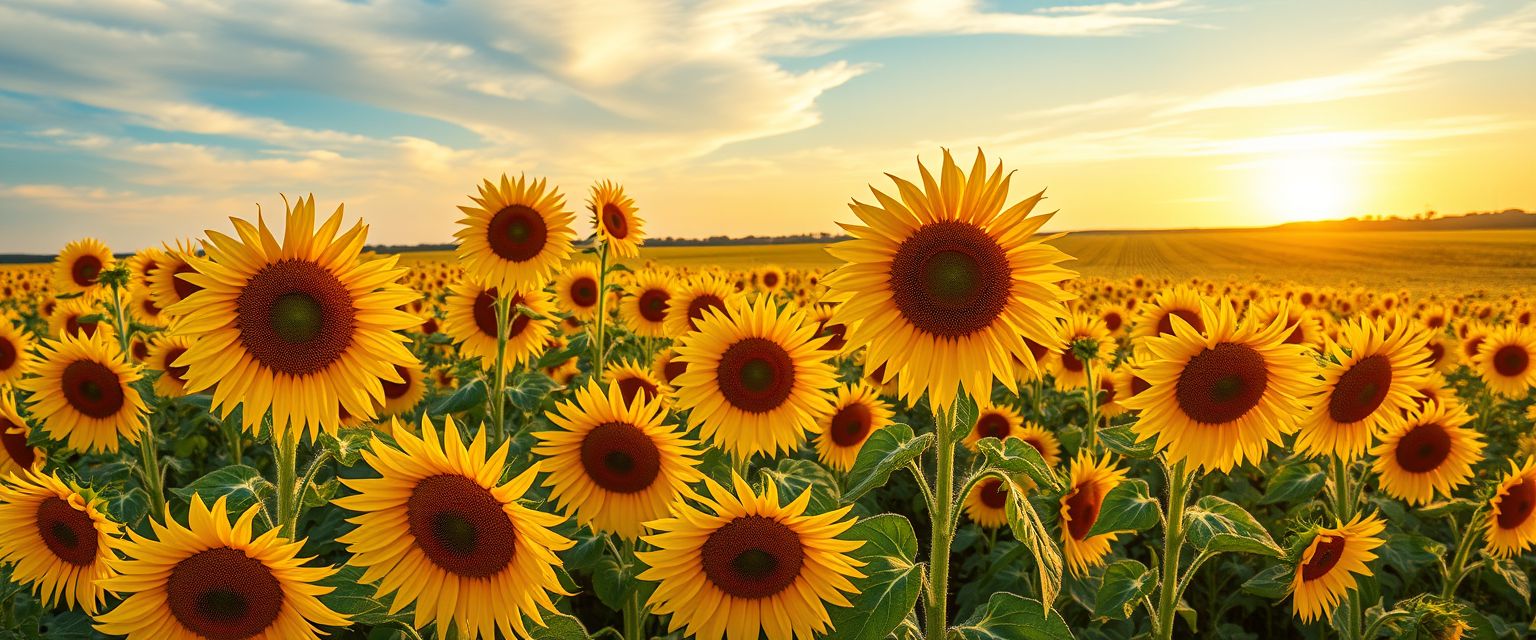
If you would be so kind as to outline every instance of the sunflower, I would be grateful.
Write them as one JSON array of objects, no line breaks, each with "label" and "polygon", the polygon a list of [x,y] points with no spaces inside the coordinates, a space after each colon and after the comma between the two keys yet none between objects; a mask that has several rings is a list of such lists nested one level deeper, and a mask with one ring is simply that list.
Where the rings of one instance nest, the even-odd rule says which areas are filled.
[{"label": "sunflower", "polygon": [[57,304],[53,312],[49,317],[49,326],[51,334],[57,337],[70,336],[82,338],[89,338],[100,332],[109,338],[115,335],[109,322],[105,321],[107,315],[96,307],[92,299],[82,297],[76,299],[64,300]]},{"label": "sunflower", "polygon": [[337,506],[362,514],[348,520],[358,527],[338,538],[353,554],[349,564],[366,568],[361,581],[379,584],[380,598],[394,593],[391,612],[416,602],[414,624],[419,629],[434,621],[444,637],[453,624],[461,638],[495,638],[497,630],[510,639],[528,636],[523,615],[544,626],[540,610],[555,611],[550,593],[566,595],[554,570],[561,562],[554,553],[571,547],[575,543],[549,530],[565,519],[530,509],[520,503],[541,470],[538,462],[508,482],[500,482],[508,453],[507,442],[487,457],[484,429],[466,447],[451,417],[445,417],[443,438],[424,416],[418,438],[396,424],[392,432],[399,448],[387,445],[376,436],[362,458],[383,477],[340,481],[358,494],[333,500]]},{"label": "sunflower", "polygon": [[94,615],[106,597],[102,581],[112,576],[117,558],[114,550],[122,547],[121,527],[108,517],[104,500],[86,495],[62,482],[56,475],[48,475],[29,469],[0,484],[0,562],[12,565],[11,580],[30,585],[46,607],[52,607],[56,602]]},{"label": "sunflower", "polygon": [[603,381],[617,386],[626,405],[634,402],[637,395],[647,404],[657,398],[667,398],[672,392],[671,387],[658,379],[656,375],[633,360],[620,360],[609,365],[603,373]]},{"label": "sunflower", "polygon": [[702,275],[693,278],[674,291],[667,304],[666,335],[675,338],[680,338],[692,332],[697,331],[708,310],[727,311],[729,304],[740,298],[730,284],[712,275]]},{"label": "sunflower", "polygon": [[1316,528],[1311,540],[1301,552],[1291,585],[1294,612],[1304,622],[1311,622],[1332,612],[1344,596],[1357,587],[1355,575],[1369,576],[1373,574],[1366,564],[1378,557],[1371,551],[1385,543],[1381,535],[1385,527],[1384,521],[1376,513],[1368,517],[1357,514],[1348,524],[1335,528]]},{"label": "sunflower", "polygon": [[[1097,378],[1105,380],[1116,344],[1097,317],[1071,311],[1059,328],[1058,343],[1062,345],[1061,351],[1052,359],[1050,368],[1057,388],[1063,390],[1084,389],[1088,386],[1089,365],[1096,368]],[[1076,349],[1079,342],[1093,349],[1093,363],[1086,363],[1079,359]]]},{"label": "sunflower", "polygon": [[1090,453],[1083,452],[1072,462],[1067,492],[1061,496],[1060,512],[1063,540],[1063,553],[1073,575],[1082,576],[1092,567],[1102,565],[1117,535],[1115,532],[1089,536],[1089,532],[1098,518],[1105,496],[1125,479],[1127,470],[1116,468],[1107,453],[1096,463]]},{"label": "sunflower", "polygon": [[1488,552],[1496,558],[1507,558],[1524,552],[1536,542],[1536,485],[1536,459],[1528,458],[1522,466],[1511,461],[1511,471],[1502,478],[1490,503],[1490,511],[1487,517],[1485,539]]},{"label": "sunflower", "polygon": [[988,397],[995,376],[1010,390],[1016,389],[1013,372],[1007,368],[1010,356],[1031,369],[1039,368],[1024,339],[1047,345],[1055,339],[1057,321],[1067,315],[1063,302],[1071,297],[1059,284],[1077,275],[1056,265],[1070,257],[1033,235],[1052,215],[1030,216],[1043,192],[1003,210],[1010,182],[1000,164],[988,175],[985,157],[979,150],[969,177],[964,174],[945,149],[939,181],[919,162],[923,188],[893,176],[900,201],[872,188],[879,207],[854,201],[849,206],[865,225],[843,224],[854,238],[828,248],[829,253],[846,262],[822,281],[831,289],[827,300],[838,304],[836,318],[850,328],[848,340],[855,345],[867,345],[866,366],[883,366],[897,377],[901,395],[913,403],[926,392],[935,408],[949,407],[961,385],[972,398]]},{"label": "sunflower", "polygon": [[46,462],[46,449],[31,447],[28,443],[31,431],[26,422],[20,415],[11,391],[0,386],[0,480],[15,474],[31,470],[41,470]]},{"label": "sunflower", "polygon": [[1199,292],[1186,286],[1178,286],[1158,292],[1153,298],[1139,306],[1131,334],[1134,338],[1141,339],[1175,334],[1173,318],[1177,317],[1194,329],[1196,333],[1205,333],[1206,319],[1201,315],[1209,303]]},{"label": "sunflower", "polygon": [[968,435],[962,439],[962,444],[972,451],[976,451],[976,444],[979,440],[990,437],[1002,441],[1012,437],[1022,437],[1024,419],[1015,408],[1007,405],[999,405],[985,401],[978,409],[976,421],[972,424]]},{"label": "sunflower", "polygon": [[33,393],[29,401],[29,410],[40,423],[42,431],[75,451],[118,451],[120,436],[133,443],[137,443],[145,424],[146,405],[132,384],[141,377],[136,368],[127,362],[116,343],[99,336],[82,340],[67,335],[59,341],[45,340],[40,359],[33,372],[38,376],[21,380],[19,387]]},{"label": "sunflower", "polygon": [[828,630],[830,622],[825,605],[852,607],[844,593],[858,593],[851,580],[865,577],[857,568],[865,564],[847,555],[866,543],[837,538],[856,522],[847,516],[853,505],[811,517],[805,514],[812,493],[807,490],[787,505],[781,505],[776,484],[770,482],[761,497],[738,475],[733,474],[734,493],[712,480],[705,479],[710,497],[698,496],[703,509],[678,501],[671,517],[646,523],[655,533],[642,538],[656,549],[635,554],[648,568],[638,578],[659,583],[647,603],[657,615],[670,615],[669,632],[681,629],[700,640],[756,640],[761,633],[771,640],[809,639]]},{"label": "sunflower", "polygon": [[574,215],[564,209],[565,205],[558,189],[546,188],[546,180],[510,179],[503,173],[499,185],[486,179],[479,187],[479,197],[470,196],[476,207],[458,207],[467,216],[458,222],[465,226],[454,234],[459,240],[456,252],[466,274],[485,287],[506,290],[540,290],[572,252]]},{"label": "sunflower", "polygon": [[1129,409],[1123,401],[1140,394],[1150,388],[1150,384],[1144,379],[1137,375],[1137,371],[1142,368],[1137,359],[1131,358],[1122,362],[1121,366],[1111,372],[1110,378],[1115,388],[1113,396],[1115,403],[1121,406],[1122,411]]},{"label": "sunflower", "polygon": [[148,275],[148,289],[152,302],[162,310],[167,310],[203,288],[182,276],[200,272],[193,264],[207,260],[199,255],[193,242],[177,240],[174,247],[168,245]]},{"label": "sunflower", "polygon": [[393,382],[381,379],[381,383],[384,392],[382,404],[376,406],[376,415],[381,417],[403,415],[415,408],[426,395],[425,374],[419,367],[408,367],[396,365],[395,372],[402,382]]},{"label": "sunflower", "polygon": [[1050,431],[1033,422],[1026,421],[1015,436],[1036,450],[1041,456],[1045,463],[1053,467],[1061,461],[1062,445],[1056,435]]},{"label": "sunflower", "polygon": [[643,223],[637,216],[638,210],[633,200],[626,195],[621,185],[605,180],[592,187],[588,202],[588,208],[591,213],[597,236],[613,255],[623,258],[633,258],[639,256],[639,247],[644,241]]},{"label": "sunflower", "polygon": [[1526,326],[1508,325],[1490,332],[1477,348],[1476,355],[1471,358],[1472,367],[1490,388],[1509,398],[1520,398],[1525,396],[1532,387],[1536,387],[1536,343],[1536,330]]},{"label": "sunflower", "polygon": [[1330,345],[1325,351],[1331,358],[1326,362],[1318,392],[1310,400],[1311,406],[1301,421],[1301,428],[1295,444],[1297,450],[1305,454],[1318,456],[1335,455],[1350,461],[1362,455],[1370,448],[1372,438],[1389,426],[1400,422],[1405,411],[1413,409],[1415,390],[1431,371],[1424,361],[1426,337],[1408,322],[1396,322],[1396,329],[1389,329],[1380,321],[1361,320],[1343,326],[1339,342]]},{"label": "sunflower", "polygon": [[555,280],[555,290],[560,310],[571,313],[573,317],[582,320],[591,320],[596,316],[600,293],[599,288],[597,264],[586,261],[577,261]]},{"label": "sunflower", "polygon": [[814,338],[814,328],[800,311],[780,312],[765,294],[752,301],[737,302],[729,313],[707,310],[696,331],[688,334],[676,348],[677,359],[688,368],[671,382],[677,389],[677,408],[689,411],[690,425],[701,428],[701,435],[742,460],[761,452],[773,455],[799,447],[807,432],[820,433],[818,417],[831,409],[831,396],[825,391],[836,387],[835,372],[820,349],[824,340]]},{"label": "sunflower", "polygon": [[135,288],[145,290],[149,287],[149,278],[154,270],[165,256],[165,252],[158,248],[151,246],[139,250],[127,259],[131,280],[131,285]]},{"label": "sunflower", "polygon": [[1432,402],[1441,404],[1448,409],[1454,409],[1462,404],[1456,393],[1455,388],[1450,385],[1441,373],[1432,370],[1415,389],[1419,396],[1414,398],[1415,406],[1411,411],[1405,411],[1405,414],[1421,410],[1428,404]]},{"label": "sunflower", "polygon": [[786,275],[783,269],[776,265],[768,265],[759,269],[756,275],[756,279],[761,289],[767,292],[777,292],[783,289],[786,283]]},{"label": "sunflower", "polygon": [[156,302],[148,289],[136,289],[128,301],[128,309],[132,318],[142,324],[150,326],[163,326],[168,319],[163,310]]},{"label": "sunflower", "polygon": [[1443,331],[1436,331],[1431,333],[1425,345],[1427,355],[1426,362],[1432,369],[1441,373],[1447,373],[1455,369],[1461,360],[1461,351]]},{"label": "sunflower", "polygon": [[688,486],[704,477],[697,469],[698,444],[672,425],[662,425],[666,412],[659,399],[625,401],[617,384],[610,384],[605,392],[595,381],[583,388],[576,391],[574,401],[563,402],[546,415],[558,429],[533,433],[540,443],[531,450],[543,459],[550,472],[544,481],[558,509],[581,524],[634,541],[643,532],[642,523],[668,515],[668,507],[681,496],[694,493]]},{"label": "sunflower", "polygon": [[849,349],[849,344],[846,338],[848,326],[832,319],[835,312],[835,305],[822,303],[818,303],[810,306],[808,313],[810,319],[816,322],[817,328],[816,337],[826,337],[827,341],[823,346],[823,350],[831,352],[837,355],[844,355]]},{"label": "sunflower", "polygon": [[108,591],[130,594],[110,612],[97,617],[96,630],[109,635],[127,636],[127,640],[196,640],[201,638],[318,639],[318,626],[346,626],[346,617],[330,609],[317,598],[335,589],[319,583],[335,573],[334,568],[304,566],[309,559],[297,557],[305,542],[282,538],[276,528],[258,536],[253,533],[253,521],[263,507],[255,504],[242,513],[231,527],[223,496],[210,508],[194,493],[186,527],[167,515],[165,524],[152,522],[153,540],[131,530],[122,550],[128,560],[118,562],[119,574],[103,582]]},{"label": "sunflower", "polygon": [[1099,306],[1096,312],[1096,317],[1105,330],[1112,335],[1118,334],[1129,326],[1128,313],[1118,304],[1104,304]]},{"label": "sunflower", "polygon": [[193,340],[183,335],[167,334],[159,337],[150,347],[149,356],[145,364],[149,368],[163,372],[155,381],[154,386],[156,393],[161,396],[173,398],[188,396],[186,385],[187,367],[173,364],[192,346]]},{"label": "sunflower", "polygon": [[1375,458],[1373,465],[1383,492],[1412,504],[1428,503],[1438,495],[1449,498],[1457,487],[1467,484],[1473,477],[1472,466],[1481,459],[1484,446],[1482,434],[1463,426],[1472,419],[1461,409],[1432,402],[1410,416],[1405,422],[1391,426],[1382,434],[1381,441],[1371,452]]},{"label": "sunflower", "polygon": [[1165,451],[1171,464],[1187,460],[1203,469],[1227,471],[1245,461],[1256,462],[1263,458],[1271,444],[1279,444],[1282,434],[1290,433],[1303,408],[1298,398],[1306,393],[1308,379],[1315,367],[1302,346],[1282,343],[1289,328],[1282,317],[1267,326],[1256,326],[1249,320],[1239,321],[1230,302],[1208,303],[1198,316],[1204,320],[1205,333],[1199,332],[1181,316],[1173,316],[1174,332],[1145,338],[1142,344],[1145,354],[1131,373],[1148,385],[1145,391],[1117,399],[1118,403],[1141,414],[1133,429],[1141,441],[1155,438],[1157,450]]},{"label": "sunflower", "polygon": [[285,233],[281,245],[259,216],[258,227],[231,217],[240,240],[212,230],[202,245],[209,258],[191,261],[194,271],[176,277],[201,288],[165,311],[179,318],[175,332],[194,339],[187,352],[171,364],[186,367],[186,390],[195,394],[213,386],[212,405],[226,416],[239,403],[245,428],[254,432],[270,409],[273,434],[281,439],[292,428],[313,435],[321,431],[334,434],[340,424],[340,408],[355,416],[374,418],[373,406],[384,394],[379,380],[396,380],[395,366],[419,366],[406,347],[403,332],[417,321],[401,308],[418,295],[397,283],[408,271],[397,267],[398,256],[364,261],[358,256],[368,229],[360,221],[339,237],[343,208],[339,207],[316,231],[313,195],[287,210]]},{"label": "sunflower", "polygon": [[1270,324],[1283,313],[1287,315],[1286,324],[1290,328],[1283,341],[1288,344],[1313,346],[1322,344],[1322,323],[1315,314],[1304,306],[1299,304],[1288,304],[1286,300],[1278,297],[1267,297],[1249,307],[1247,314],[1254,317],[1254,322],[1260,326],[1266,326]]},{"label": "sunflower", "polygon": [[652,365],[652,373],[658,378],[670,385],[674,383],[677,377],[686,371],[687,363],[677,360],[677,351],[673,348],[669,347],[662,350],[655,355]]},{"label": "sunflower", "polygon": [[16,383],[33,367],[32,341],[28,334],[18,328],[8,319],[0,318],[0,387]]},{"label": "sunflower", "polygon": [[831,468],[844,472],[850,471],[863,445],[874,432],[889,425],[894,414],[891,406],[880,399],[878,391],[867,384],[859,383],[842,386],[836,391],[831,410],[820,418],[821,430],[814,440],[819,460]]},{"label": "sunflower", "polygon": [[964,508],[968,517],[982,527],[990,529],[998,528],[1007,523],[1006,506],[1010,491],[1007,485],[997,478],[988,477],[975,485],[964,501]]},{"label": "sunflower", "polygon": [[54,291],[60,293],[82,293],[89,297],[97,296],[103,289],[97,281],[100,273],[113,267],[114,261],[111,251],[105,244],[93,238],[84,238],[67,244],[55,260],[53,269]]},{"label": "sunflower", "polygon": [[[495,364],[498,336],[496,302],[499,294],[496,288],[487,288],[465,279],[453,287],[446,301],[447,315],[444,324],[444,331],[455,339],[464,357],[480,357],[482,366],[488,369]],[[508,311],[510,315],[505,348],[506,365],[510,368],[535,360],[544,350],[549,335],[554,328],[553,305],[548,293],[541,289],[513,292]],[[519,305],[526,307],[540,317],[536,318],[516,311]]]},{"label": "sunflower", "polygon": [[662,337],[667,336],[666,323],[672,291],[670,281],[666,275],[653,270],[643,270],[636,275],[634,281],[626,290],[619,307],[620,316],[636,335],[649,338]]}]

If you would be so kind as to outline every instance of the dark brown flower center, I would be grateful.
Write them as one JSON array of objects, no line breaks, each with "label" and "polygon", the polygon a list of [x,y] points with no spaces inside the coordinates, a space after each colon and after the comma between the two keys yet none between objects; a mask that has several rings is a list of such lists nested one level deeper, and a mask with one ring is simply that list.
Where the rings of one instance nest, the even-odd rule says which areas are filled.
[{"label": "dark brown flower center", "polygon": [[666,379],[669,384],[679,376],[686,372],[687,366],[685,362],[678,361],[674,359],[667,362],[663,367],[663,373]]},{"label": "dark brown flower center", "polygon": [[1314,544],[1314,549],[1312,557],[1302,568],[1302,580],[1307,581],[1312,581],[1327,575],[1337,564],[1341,558],[1346,546],[1346,541],[1344,537],[1319,535]]},{"label": "dark brown flower center", "polygon": [[1429,344],[1430,356],[1427,361],[1432,366],[1438,366],[1445,356],[1446,352],[1445,345],[1437,341]]},{"label": "dark brown flower center", "polygon": [[1011,424],[1007,416],[993,412],[989,412],[980,416],[975,426],[975,430],[979,439],[991,437],[1003,440],[1011,434]]},{"label": "dark brown flower center", "polygon": [[727,401],[741,410],[753,413],[762,413],[778,408],[789,396],[795,380],[795,369],[790,354],[782,347],[770,339],[753,337],[740,340],[727,349],[722,356],[718,365],[717,378],[721,393]]},{"label": "dark brown flower center", "polygon": [[189,297],[198,291],[202,290],[201,286],[192,283],[179,277],[181,274],[196,273],[196,269],[186,262],[181,262],[176,268],[171,277],[174,290],[179,300],[183,300]]},{"label": "dark brown flower center", "polygon": [[830,437],[835,444],[841,447],[850,447],[859,445],[867,438],[873,426],[873,414],[867,405],[862,402],[854,402],[837,411],[832,418],[830,424]]},{"label": "dark brown flower center", "polygon": [[165,367],[165,374],[170,376],[175,380],[183,384],[187,383],[186,376],[189,368],[185,366],[177,366],[173,364],[187,351],[184,347],[174,347],[167,350],[164,361]]},{"label": "dark brown flower center", "polygon": [[100,259],[92,254],[77,257],[71,266],[71,276],[75,284],[81,287],[87,287],[95,284],[104,265]]},{"label": "dark brown flower center", "polygon": [[642,402],[648,403],[655,399],[659,394],[657,386],[646,379],[637,375],[628,375],[616,381],[625,405],[632,405],[637,394],[641,394]]},{"label": "dark brown flower center", "polygon": [[582,443],[581,460],[588,477],[601,487],[612,492],[628,494],[640,492],[650,487],[660,473],[660,453],[653,440],[637,427],[628,423],[610,422],[598,425],[587,434]]},{"label": "dark brown flower center", "polygon": [[280,614],[285,596],[283,586],[264,563],[250,557],[243,551],[228,547],[219,547],[199,552],[179,562],[171,571],[166,583],[166,602],[172,614],[187,630],[211,640],[242,640],[268,631]]},{"label": "dark brown flower center", "polygon": [[76,566],[91,566],[96,560],[99,541],[94,522],[88,514],[76,508],[66,501],[57,497],[49,497],[40,504],[36,514],[36,525],[38,533],[49,550],[60,559]]},{"label": "dark brown flower center", "polygon": [[125,395],[117,374],[102,364],[88,360],[78,360],[66,366],[61,378],[62,390],[71,407],[80,413],[92,418],[106,418],[114,415],[125,405]]},{"label": "dark brown flower center", "polygon": [[[8,418],[0,417],[0,445],[13,462],[24,469],[30,469],[36,461],[36,451],[27,444],[27,438],[24,432],[19,428],[23,425],[12,423]],[[17,433],[11,433],[14,429]]]},{"label": "dark brown flower center", "polygon": [[1139,376],[1131,375],[1131,391],[1133,397],[1151,388],[1150,384]]},{"label": "dark brown flower center", "polygon": [[[472,306],[472,313],[477,327],[482,334],[493,339],[497,338],[498,330],[496,309],[497,289],[493,287],[481,291],[476,298]],[[518,294],[509,302],[508,311],[512,318],[506,335],[509,340],[521,334],[531,321],[530,317],[516,311],[517,304],[523,304],[523,295]]]},{"label": "dark brown flower center", "polygon": [[1001,509],[1005,508],[1008,496],[1008,488],[995,478],[983,481],[979,487],[978,491],[981,502],[988,507],[994,509]]},{"label": "dark brown flower center", "polygon": [[1120,313],[1111,311],[1104,314],[1101,319],[1106,329],[1112,333],[1118,330],[1123,326],[1124,320]]},{"label": "dark brown flower center", "polygon": [[539,255],[546,245],[548,230],[544,218],[533,208],[520,204],[513,204],[502,209],[493,216],[488,224],[487,239],[492,250],[503,259],[514,262],[522,262],[530,260]]},{"label": "dark brown flower center", "polygon": [[889,274],[892,300],[899,311],[915,328],[932,335],[952,338],[965,336],[989,327],[1002,312],[1012,295],[1012,273],[1007,255],[997,241],[977,226],[960,221],[945,221],[924,224],[901,244],[891,262]]},{"label": "dark brown flower center", "polygon": [[1384,401],[1390,391],[1392,379],[1392,367],[1388,356],[1378,354],[1360,360],[1341,375],[1329,399],[1329,411],[1331,419],[1340,424],[1354,423],[1369,417]]},{"label": "dark brown flower center", "polygon": [[765,287],[772,288],[778,285],[780,280],[779,274],[772,272],[763,273],[762,282]]},{"label": "dark brown flower center", "polygon": [[845,335],[847,327],[841,323],[824,323],[818,328],[817,337],[830,337],[823,345],[821,349],[827,351],[839,351],[845,347],[847,343]]},{"label": "dark brown flower center", "polygon": [[627,218],[619,207],[612,203],[605,203],[602,208],[602,217],[604,225],[609,235],[616,239],[625,239],[629,232]]},{"label": "dark brown flower center", "polygon": [[1166,334],[1170,335],[1174,334],[1172,319],[1175,315],[1182,319],[1198,332],[1203,333],[1205,329],[1202,319],[1197,311],[1185,309],[1174,309],[1163,315],[1157,324],[1157,329],[1159,334]]},{"label": "dark brown flower center", "polygon": [[1502,347],[1493,354],[1492,362],[1496,371],[1502,376],[1513,377],[1523,375],[1530,364],[1530,355],[1523,346],[1511,344]]},{"label": "dark brown flower center", "polygon": [[1452,439],[1447,429],[1438,423],[1425,423],[1413,427],[1398,441],[1395,451],[1395,458],[1399,466],[1408,472],[1421,473],[1435,470],[1447,459],[1451,451]]},{"label": "dark brown flower center", "polygon": [[426,477],[418,482],[407,502],[407,516],[408,528],[416,543],[429,560],[442,569],[460,576],[475,578],[485,578],[497,574],[511,563],[516,546],[517,537],[514,525],[503,504],[487,489],[471,478],[459,475],[445,474]]},{"label": "dark brown flower center", "polygon": [[341,357],[353,341],[355,310],[351,293],[336,275],[316,262],[298,259],[286,259],[267,265],[250,278],[236,301],[236,324],[241,341],[249,353],[267,368],[294,376],[309,375],[323,370]]},{"label": "dark brown flower center", "polygon": [[583,276],[575,279],[570,286],[570,295],[574,303],[581,308],[587,308],[595,306],[598,301],[598,284],[595,279]]},{"label": "dark brown flower center", "polygon": [[779,594],[795,582],[805,561],[805,552],[798,534],[781,522],[759,515],[737,517],[714,531],[704,543],[700,552],[704,573],[711,583],[728,595],[748,599],[759,599]]},{"label": "dark brown flower center", "polygon": [[1247,345],[1223,342],[1192,357],[1181,372],[1176,384],[1175,397],[1182,410],[1190,418],[1203,424],[1224,424],[1239,418],[1258,405],[1267,386],[1268,378],[1267,365],[1262,355]]},{"label": "dark brown flower center", "polygon": [[1082,540],[1086,538],[1097,518],[1101,509],[1103,497],[1093,482],[1085,482],[1077,487],[1066,499],[1069,519],[1068,526],[1069,533],[1075,540]]},{"label": "dark brown flower center", "polygon": [[646,320],[653,323],[665,321],[670,295],[665,289],[647,289],[639,295],[637,306],[640,315]]},{"label": "dark brown flower center", "polygon": [[72,336],[90,338],[94,335],[98,327],[98,322],[81,322],[80,319],[84,316],[77,314],[72,314],[65,319],[65,333]]},{"label": "dark brown flower center", "polygon": [[687,309],[688,326],[691,331],[698,331],[698,321],[702,320],[706,311],[712,309],[718,310],[723,313],[725,306],[724,301],[719,297],[713,294],[703,294],[694,297],[689,303]]},{"label": "dark brown flower center", "polygon": [[1513,529],[1525,524],[1536,509],[1536,479],[1529,475],[1525,475],[1520,482],[1512,486],[1505,495],[1500,498],[1497,522],[1499,527],[1503,529]]},{"label": "dark brown flower center", "polygon": [[7,337],[0,337],[0,371],[4,371],[8,370],[16,363],[19,358],[18,350],[15,344]]},{"label": "dark brown flower center", "polygon": [[412,379],[411,370],[399,365],[395,365],[395,371],[402,381],[400,382],[393,382],[381,379],[381,384],[385,397],[392,400],[403,397],[412,389]]}]

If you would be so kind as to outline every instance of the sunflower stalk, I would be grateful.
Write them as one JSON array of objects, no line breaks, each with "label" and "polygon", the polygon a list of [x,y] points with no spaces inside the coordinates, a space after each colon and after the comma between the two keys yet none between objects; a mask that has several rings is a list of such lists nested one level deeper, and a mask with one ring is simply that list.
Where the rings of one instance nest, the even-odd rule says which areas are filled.
[{"label": "sunflower stalk", "polygon": [[487,416],[492,425],[490,446],[494,448],[505,440],[505,417],[506,361],[505,354],[511,320],[511,296],[499,291],[495,306],[497,329],[497,347],[490,393],[487,398]]},{"label": "sunflower stalk", "polygon": [[158,517],[165,517],[166,504],[163,485],[164,478],[159,462],[157,438],[155,432],[154,419],[145,421],[145,427],[141,435],[139,445],[142,466],[141,471],[142,479],[145,491],[149,496],[151,513]]},{"label": "sunflower stalk", "polygon": [[[1348,522],[1353,518],[1360,496],[1352,489],[1351,462],[1336,454],[1333,458],[1334,488],[1334,516],[1341,524]],[[1364,614],[1362,609],[1358,589],[1351,589],[1348,594],[1348,619],[1343,622],[1342,636],[1348,640],[1359,640]]]},{"label": "sunflower stalk", "polygon": [[281,536],[292,540],[294,533],[294,524],[297,519],[297,504],[303,497],[295,492],[298,488],[296,463],[298,444],[298,436],[296,428],[289,427],[281,436],[274,437],[275,448],[277,516],[277,521],[281,529]]},{"label": "sunflower stalk", "polygon": [[1473,514],[1467,527],[1459,529],[1462,531],[1457,543],[1457,547],[1450,564],[1446,568],[1440,596],[1442,599],[1451,600],[1460,584],[1470,573],[1480,567],[1480,562],[1467,566],[1475,541],[1482,529],[1476,524],[1482,520],[1482,515],[1488,504],[1484,503]]},{"label": "sunflower stalk", "polygon": [[296,533],[298,522],[304,511],[304,504],[305,496],[319,471],[331,457],[330,450],[320,449],[307,468],[304,476],[300,481],[296,489],[296,506],[293,512],[291,521],[283,523],[287,531]]},{"label": "sunflower stalk", "polygon": [[1097,444],[1097,430],[1099,421],[1098,400],[1098,390],[1094,376],[1094,365],[1098,349],[1098,343],[1090,339],[1080,339],[1069,346],[1073,356],[1083,364],[1085,379],[1085,410],[1086,414],[1084,440],[1084,450],[1096,454],[1098,450]]},{"label": "sunflower stalk", "polygon": [[[624,636],[625,640],[641,640],[645,637],[646,615],[641,599],[640,589],[630,589],[625,596],[623,612]],[[624,572],[627,576],[632,573],[638,574],[639,563],[636,554],[637,541],[625,539],[623,543],[619,560],[624,568]]]},{"label": "sunflower stalk", "polygon": [[607,296],[606,281],[609,269],[608,260],[608,243],[601,242],[597,251],[599,260],[598,279],[598,294],[596,316],[594,324],[592,366],[591,375],[593,379],[601,379],[602,374],[606,367],[607,350],[605,348],[606,311],[605,304]]},{"label": "sunflower stalk", "polygon": [[1156,612],[1157,619],[1156,638],[1162,640],[1172,640],[1178,598],[1182,589],[1179,583],[1179,559],[1185,533],[1183,529],[1183,515],[1191,487],[1191,478],[1186,472],[1183,460],[1169,467],[1165,459],[1164,464],[1168,488],[1168,505],[1164,520],[1165,528],[1162,574],[1159,586],[1159,600]]},{"label": "sunflower stalk", "polygon": [[948,580],[950,553],[954,537],[955,433],[955,419],[950,411],[935,407],[934,412],[936,439],[936,459],[933,490],[930,505],[932,533],[928,590],[925,607],[926,640],[945,640],[947,632]]}]

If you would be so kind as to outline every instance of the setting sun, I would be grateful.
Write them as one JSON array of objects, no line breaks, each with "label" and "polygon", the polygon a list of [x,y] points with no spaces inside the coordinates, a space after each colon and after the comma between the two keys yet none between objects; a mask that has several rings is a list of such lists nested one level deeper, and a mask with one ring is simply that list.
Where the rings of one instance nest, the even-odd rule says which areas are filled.
[{"label": "setting sun", "polygon": [[1343,155],[1330,152],[1294,152],[1258,161],[1254,166],[1258,195],[1273,223],[1340,218],[1356,214],[1361,191],[1359,168],[1355,162]]}]

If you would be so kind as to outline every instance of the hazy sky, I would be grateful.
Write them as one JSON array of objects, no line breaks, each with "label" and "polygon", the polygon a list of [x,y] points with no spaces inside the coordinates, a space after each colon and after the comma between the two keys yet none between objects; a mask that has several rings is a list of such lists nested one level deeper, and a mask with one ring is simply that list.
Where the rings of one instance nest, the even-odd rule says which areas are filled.
[{"label": "hazy sky", "polygon": [[1057,229],[1261,225],[1306,218],[1536,207],[1536,3],[1154,1],[1104,4],[872,0],[433,1],[205,0],[6,0],[0,4],[0,251],[51,252],[78,236],[95,235],[120,251],[230,226],[225,217],[281,208],[280,194],[314,193],[326,211],[341,201],[372,224],[372,242],[447,242],[477,180],[507,172],[550,177],[578,209],[594,179],[618,178],[636,198],[651,235],[768,234],[835,230],[834,221],[853,219],[845,204],[889,173],[913,177],[916,157],[932,162],[948,146],[967,164],[978,146],[1013,170],[1016,198],[1046,187]]}]

